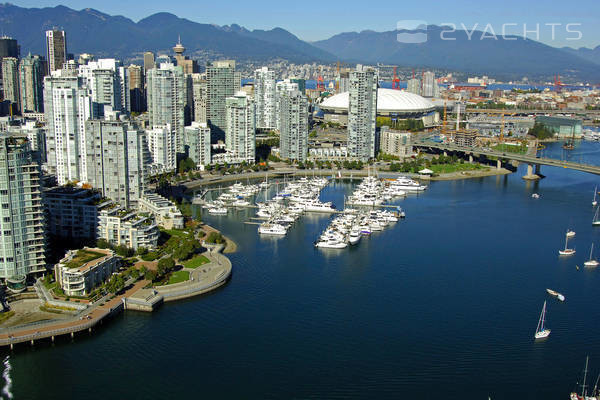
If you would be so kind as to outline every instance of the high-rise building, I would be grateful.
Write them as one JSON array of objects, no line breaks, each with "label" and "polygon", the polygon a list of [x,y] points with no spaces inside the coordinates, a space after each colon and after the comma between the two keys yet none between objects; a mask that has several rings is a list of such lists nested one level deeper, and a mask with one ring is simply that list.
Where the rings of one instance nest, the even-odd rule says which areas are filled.
[{"label": "high-rise building", "polygon": [[430,71],[426,71],[423,76],[423,80],[422,85],[423,85],[422,92],[422,96],[427,97],[436,97],[436,95],[439,95],[439,88],[437,83],[435,79],[435,74]]},{"label": "high-rise building", "polygon": [[0,61],[5,57],[10,57],[19,58],[20,54],[20,48],[17,42],[17,40],[7,36],[0,36]]},{"label": "high-rise building", "polygon": [[226,98],[226,120],[225,143],[226,150],[230,153],[233,159],[239,162],[245,161],[251,163],[255,162],[255,148],[256,144],[255,135],[255,107],[254,103],[245,93],[240,91],[234,96]]},{"label": "high-rise building", "polygon": [[47,165],[49,173],[55,174],[60,185],[73,181],[87,182],[87,164],[85,158],[85,123],[88,119],[97,117],[97,111],[93,106],[90,90],[83,84],[83,78],[72,76],[66,71],[61,71],[51,76],[46,76],[44,80],[44,107],[47,129],[47,152],[48,158]]},{"label": "high-rise building", "polygon": [[19,77],[18,71],[19,67],[19,59],[12,57],[4,57],[2,60],[1,65],[3,81],[4,99],[10,101],[13,105],[12,113],[19,113],[21,109],[20,104]]},{"label": "high-rise building", "polygon": [[145,88],[143,70],[141,66],[132,64],[128,68],[130,92],[131,111],[137,112],[141,112],[145,111],[146,107],[145,102]]},{"label": "high-rise building", "polygon": [[149,70],[147,75],[148,107],[149,121],[150,127],[163,126],[168,125],[174,134],[176,142],[175,145],[176,152],[183,152],[183,130],[184,126],[185,88],[184,75],[181,67],[177,67],[170,63],[161,63],[159,67]]},{"label": "high-rise building", "polygon": [[39,56],[30,54],[21,60],[19,67],[19,80],[22,112],[34,112],[38,113],[43,112],[43,81],[46,69],[44,60]]},{"label": "high-rise building", "polygon": [[148,144],[152,160],[151,174],[174,171],[176,168],[176,138],[174,133],[170,126],[168,124],[161,126],[154,126],[152,129],[146,130]]},{"label": "high-rise building", "polygon": [[275,113],[276,117],[276,129],[281,132],[281,128],[280,121],[281,123],[280,114],[280,104],[281,96],[289,92],[295,91],[299,91],[299,84],[296,82],[292,82],[292,79],[285,79],[276,83],[276,109]]},{"label": "high-rise building", "polygon": [[302,78],[292,77],[288,79],[290,82],[295,83],[298,85],[298,90],[303,94],[305,94],[306,90],[306,80]]},{"label": "high-rise building", "polygon": [[193,160],[197,166],[203,165],[207,165],[211,163],[211,140],[210,129],[205,122],[193,122],[191,126],[185,127],[185,147],[186,155]]},{"label": "high-rise building", "polygon": [[207,122],[207,82],[205,74],[192,74],[192,84],[193,106],[193,121],[198,122]]},{"label": "high-rise building", "polygon": [[62,69],[67,60],[67,50],[66,35],[64,31],[54,29],[46,31],[46,44],[48,68],[47,74],[50,75],[51,72]]},{"label": "high-rise building", "polygon": [[349,81],[350,88],[349,93],[348,128],[348,155],[364,161],[375,157],[376,129],[377,93],[377,89],[378,79],[376,71],[372,68],[358,65],[355,71],[350,72]]},{"label": "high-rise building", "polygon": [[280,138],[280,151],[282,158],[291,160],[306,161],[308,152],[308,99],[299,91],[283,92],[279,101]]},{"label": "high-rise building", "polygon": [[266,67],[258,69],[254,71],[254,98],[256,106],[256,126],[260,129],[276,129],[276,85],[275,72],[270,70]]},{"label": "high-rise building", "polygon": [[419,79],[414,78],[407,80],[407,91],[414,94],[419,95],[421,95],[421,83]]},{"label": "high-rise building", "polygon": [[182,67],[183,73],[187,75],[188,74],[192,74],[198,72],[198,67],[196,61],[184,56],[185,48],[181,43],[181,40],[179,36],[178,42],[173,48],[175,55],[176,65]]},{"label": "high-rise building", "polygon": [[103,196],[111,199],[128,209],[137,205],[137,201],[143,193],[150,168],[151,158],[145,132],[139,129],[128,121],[119,120],[117,112],[106,113],[105,119],[87,120],[86,125],[86,156],[88,176],[88,183],[101,192]]},{"label": "high-rise building", "polygon": [[38,160],[42,163],[46,163],[46,130],[38,125],[36,121],[27,120],[24,124],[19,126],[9,127],[7,131],[12,134],[27,137],[33,154],[34,159]]},{"label": "high-rise building", "polygon": [[154,53],[150,52],[145,52],[143,56],[144,64],[144,74],[146,75],[149,69],[155,68],[155,58]]},{"label": "high-rise building", "polygon": [[130,106],[129,79],[128,69],[122,66],[120,61],[113,59],[101,59],[97,61],[89,61],[87,64],[78,66],[78,75],[84,78],[84,83],[91,90],[92,100],[98,109],[99,115],[103,115],[105,106],[109,106],[113,111],[130,112]]},{"label": "high-rise building", "polygon": [[28,140],[20,135],[5,135],[0,136],[0,201],[1,205],[0,232],[0,278],[4,279],[9,289],[19,291],[24,289],[26,276],[32,274],[40,275],[46,271],[45,254],[45,228],[44,209],[41,196],[40,185],[40,170],[39,163],[34,161]]},{"label": "high-rise building", "polygon": [[1,66],[3,58],[8,57],[19,58],[20,54],[20,48],[16,40],[10,37],[6,36],[0,36],[0,100],[4,99],[3,98],[3,87],[2,70]]},{"label": "high-rise building", "polygon": [[223,138],[226,126],[226,99],[234,95],[238,89],[240,84],[235,71],[235,61],[231,60],[224,60],[207,63],[206,71],[207,83],[207,119],[213,135],[212,142]]}]

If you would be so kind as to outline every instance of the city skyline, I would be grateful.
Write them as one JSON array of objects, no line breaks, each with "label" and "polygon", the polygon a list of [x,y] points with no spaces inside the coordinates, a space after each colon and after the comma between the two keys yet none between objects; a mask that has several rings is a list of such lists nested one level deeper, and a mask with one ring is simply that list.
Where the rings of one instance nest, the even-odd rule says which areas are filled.
[{"label": "city skyline", "polygon": [[[422,3],[404,4],[401,7],[387,0],[365,9],[361,4],[336,1],[326,3],[314,2],[303,3],[302,7],[288,4],[285,9],[270,0],[257,3],[234,2],[234,7],[213,4],[209,10],[201,4],[189,4],[180,0],[176,0],[165,6],[163,2],[152,0],[146,3],[143,9],[132,4],[108,0],[99,7],[91,7],[101,12],[112,15],[121,15],[136,22],[155,13],[166,12],[200,23],[223,25],[238,24],[249,29],[269,29],[280,27],[309,42],[327,39],[339,33],[369,30],[390,31],[402,26],[405,20],[415,20],[434,25],[454,24],[459,29],[489,31],[501,36],[503,28],[507,34],[523,36],[525,30],[527,37],[555,47],[594,48],[600,44],[600,27],[597,16],[600,12],[600,4],[587,0],[579,2],[577,9],[563,10],[561,2],[554,0],[542,6],[510,0],[501,4],[482,4],[469,0],[460,0],[449,9],[441,5],[433,11]],[[58,2],[50,0],[27,0],[14,2],[16,6],[41,8],[62,5],[78,10],[85,9],[79,1],[67,0]],[[560,17],[556,16],[556,9],[561,10]],[[539,23],[539,36],[535,32]],[[307,18],[297,18],[305,13]],[[572,33],[581,31],[581,35]]]}]

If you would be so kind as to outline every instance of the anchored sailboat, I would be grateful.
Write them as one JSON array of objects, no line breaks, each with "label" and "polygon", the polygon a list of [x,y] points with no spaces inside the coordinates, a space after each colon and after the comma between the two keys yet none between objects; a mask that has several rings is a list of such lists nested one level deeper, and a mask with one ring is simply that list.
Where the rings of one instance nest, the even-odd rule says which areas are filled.
[{"label": "anchored sailboat", "polygon": [[535,336],[534,336],[536,340],[539,339],[547,338],[550,334],[551,330],[546,328],[545,326],[546,306],[546,301],[544,301],[544,304],[540,316],[536,330]]},{"label": "anchored sailboat", "polygon": [[598,217],[600,207],[596,207],[596,209],[594,217],[592,221],[592,225],[595,226],[600,226],[600,224],[599,215]]},{"label": "anchored sailboat", "polygon": [[593,242],[591,245],[590,256],[589,260],[584,263],[584,266],[589,267],[595,267],[599,265],[599,262],[592,257],[593,253]]},{"label": "anchored sailboat", "polygon": [[564,250],[559,250],[559,255],[564,256],[569,256],[575,254],[575,249],[569,249],[568,246],[569,235],[567,232],[565,239],[565,246]]},{"label": "anchored sailboat", "polygon": [[592,202],[592,206],[594,207],[598,204],[596,199],[597,191],[597,185],[594,190],[594,197]]}]

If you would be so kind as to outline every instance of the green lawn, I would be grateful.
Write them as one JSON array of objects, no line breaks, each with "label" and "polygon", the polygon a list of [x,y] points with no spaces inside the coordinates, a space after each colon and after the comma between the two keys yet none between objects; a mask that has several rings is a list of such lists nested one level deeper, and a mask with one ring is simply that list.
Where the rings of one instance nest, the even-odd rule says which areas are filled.
[{"label": "green lawn", "polygon": [[435,174],[448,173],[466,171],[477,170],[485,168],[479,164],[457,163],[455,164],[440,164],[432,165],[428,168],[432,170]]},{"label": "green lawn", "polygon": [[492,149],[497,151],[515,153],[522,154],[526,154],[528,150],[528,149],[527,145],[516,145],[502,144],[498,144],[494,146],[492,146]]},{"label": "green lawn", "polygon": [[176,271],[171,274],[171,275],[169,279],[168,284],[173,284],[183,282],[189,280],[190,274],[188,271]]},{"label": "green lawn", "polygon": [[201,255],[199,255],[183,263],[184,268],[189,268],[194,269],[209,262],[209,261],[205,256]]}]

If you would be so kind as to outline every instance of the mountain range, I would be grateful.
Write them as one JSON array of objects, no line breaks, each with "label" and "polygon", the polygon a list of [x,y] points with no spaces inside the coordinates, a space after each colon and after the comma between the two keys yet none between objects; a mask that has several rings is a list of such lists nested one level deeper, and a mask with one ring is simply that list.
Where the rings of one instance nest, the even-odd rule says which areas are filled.
[{"label": "mountain range", "polygon": [[[76,54],[88,52],[100,57],[114,57],[126,60],[139,59],[144,51],[172,53],[172,48],[180,35],[187,54],[193,57],[216,58],[228,57],[248,61],[262,61],[282,59],[297,63],[314,62],[331,63],[337,60],[371,64],[380,63],[419,68],[434,68],[466,72],[472,74],[485,74],[502,79],[519,79],[525,76],[531,79],[548,79],[559,73],[564,81],[571,80],[600,81],[600,46],[594,49],[555,48],[535,41],[518,37],[501,37],[481,39],[483,32],[454,31],[450,36],[456,40],[442,40],[442,27],[428,26],[426,31],[393,31],[381,32],[369,31],[341,33],[328,39],[310,43],[304,41],[282,28],[267,30],[249,30],[236,24],[224,26],[198,23],[167,13],[157,13],[136,22],[122,16],[112,16],[90,8],[77,11],[64,6],[44,8],[24,8],[6,3],[0,5],[0,26],[3,32],[17,39],[24,55],[28,52],[45,54],[44,31],[57,27],[67,32],[68,52]],[[397,40],[397,34],[420,34],[426,33],[428,39],[421,43],[402,43]]]}]

